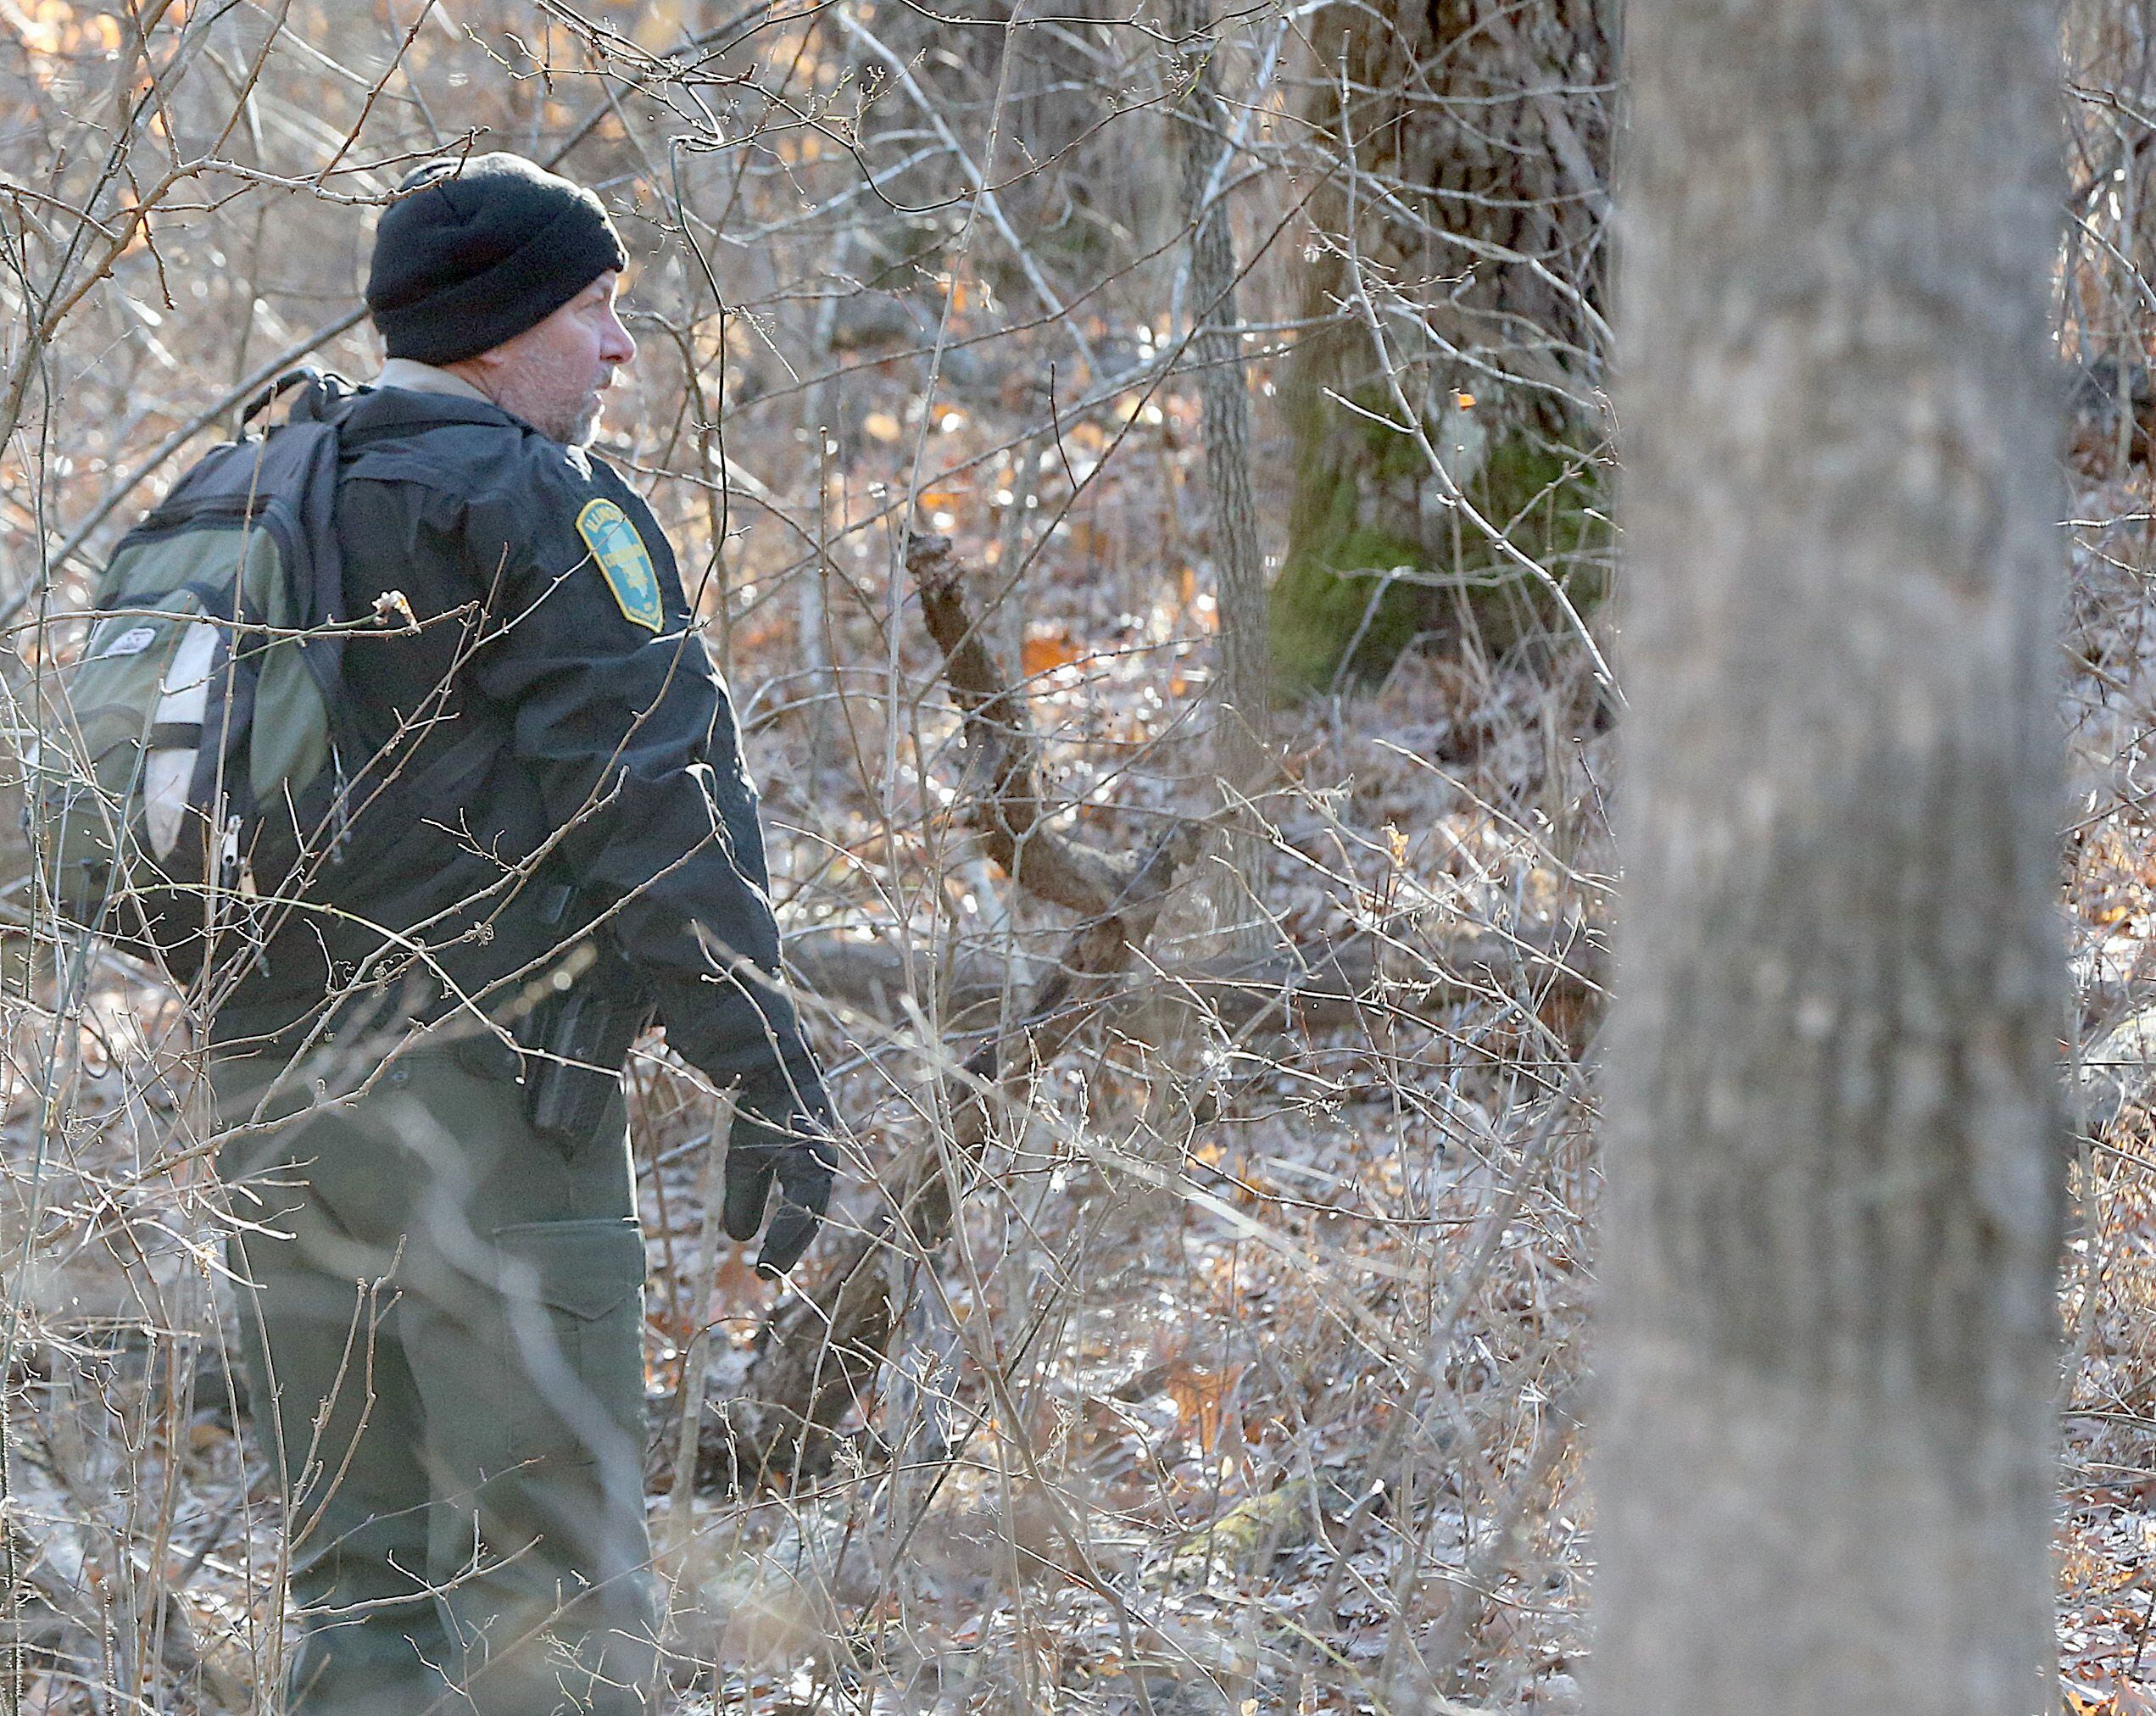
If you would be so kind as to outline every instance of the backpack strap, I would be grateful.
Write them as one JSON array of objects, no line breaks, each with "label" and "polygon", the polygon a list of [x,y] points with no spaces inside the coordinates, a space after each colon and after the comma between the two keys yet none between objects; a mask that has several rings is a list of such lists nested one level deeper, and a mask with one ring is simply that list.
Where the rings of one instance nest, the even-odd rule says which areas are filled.
[{"label": "backpack strap", "polygon": [[[269,437],[272,448],[281,442],[289,447],[296,478],[292,492],[298,497],[299,521],[309,564],[304,626],[309,629],[341,626],[348,618],[343,590],[342,554],[336,526],[336,504],[339,471],[339,434],[357,396],[350,383],[334,375],[303,368],[278,379],[271,390],[299,386],[282,426]],[[332,631],[302,640],[301,649],[333,710],[342,706],[340,682],[344,639]]]},{"label": "backpack strap", "polygon": [[[292,567],[294,599],[302,630],[337,626],[345,620],[342,560],[335,522],[340,429],[357,393],[340,377],[302,369],[281,376],[251,402],[242,421],[250,422],[281,393],[298,388],[285,421],[262,433],[220,445],[206,455],[143,525],[153,528],[182,500],[192,506],[222,496],[236,501],[276,499],[288,509],[304,566]],[[333,632],[301,640],[300,649],[326,697],[335,702],[344,640]]]},{"label": "backpack strap", "polygon": [[[350,382],[337,374],[304,367],[280,377],[259,395],[249,411],[264,409],[281,393],[297,388],[282,425],[270,432],[265,459],[275,454],[292,462],[282,467],[296,479],[287,492],[300,497],[300,522],[310,571],[306,628],[340,627],[351,618],[345,606],[341,549],[336,531],[336,503],[340,475],[339,434],[360,393]],[[470,718],[473,726],[420,767],[390,782],[391,793],[418,806],[462,802],[481,785],[510,738],[499,726]],[[301,640],[300,648],[324,693],[340,755],[337,816],[340,824],[348,811],[348,789],[342,776],[342,755],[358,755],[358,737],[350,726],[341,677],[345,639],[335,629]]]}]

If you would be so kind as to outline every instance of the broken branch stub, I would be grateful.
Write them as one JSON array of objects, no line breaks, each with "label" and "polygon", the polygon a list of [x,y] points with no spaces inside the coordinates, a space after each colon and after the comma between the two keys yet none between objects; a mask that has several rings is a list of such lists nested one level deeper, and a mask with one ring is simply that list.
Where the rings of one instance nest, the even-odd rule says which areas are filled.
[{"label": "broken branch stub", "polygon": [[1089,917],[1108,912],[1128,892],[1133,872],[1112,857],[1049,830],[1039,779],[1038,749],[1022,692],[1004,683],[963,593],[962,573],[946,537],[916,537],[906,554],[928,627],[943,655],[944,682],[963,714],[967,766],[959,800],[993,861],[1021,886],[1044,900]]}]

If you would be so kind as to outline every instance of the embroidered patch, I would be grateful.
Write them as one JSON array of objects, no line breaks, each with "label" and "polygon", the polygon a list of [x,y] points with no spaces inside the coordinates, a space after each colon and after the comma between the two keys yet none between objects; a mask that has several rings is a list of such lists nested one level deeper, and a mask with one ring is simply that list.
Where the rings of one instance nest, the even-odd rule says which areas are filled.
[{"label": "embroidered patch", "polygon": [[90,653],[93,659],[106,659],[138,655],[148,649],[157,639],[157,628],[152,625],[137,625],[120,631],[109,641],[94,647]]},{"label": "embroidered patch", "polygon": [[585,504],[577,518],[577,529],[591,549],[601,573],[625,616],[633,623],[657,632],[663,624],[664,612],[658,577],[651,558],[638,534],[621,508],[610,499],[596,499]]}]

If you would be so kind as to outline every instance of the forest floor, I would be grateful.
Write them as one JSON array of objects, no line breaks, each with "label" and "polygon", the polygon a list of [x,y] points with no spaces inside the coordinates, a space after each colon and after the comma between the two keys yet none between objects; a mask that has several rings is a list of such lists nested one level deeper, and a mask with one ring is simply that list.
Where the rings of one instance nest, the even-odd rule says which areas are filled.
[{"label": "forest floor", "polygon": [[2145,489],[2135,483],[2095,486],[2076,497],[2073,589],[2064,678],[2070,749],[2066,896],[2079,1034],[2080,1150],[2062,1310],[2072,1349],[2067,1389],[2060,1565],[2060,1637],[2066,1708],[2127,1715],[2156,1708],[2156,1140],[2143,1024],[2156,960],[2150,950],[2156,860],[2150,816],[2151,720],[2156,710],[2156,639],[2151,634],[2147,570],[2156,560]]},{"label": "forest floor", "polygon": [[[1551,642],[1503,660],[1430,650],[1282,715],[1289,777],[1261,796],[1260,861],[1211,851],[1149,949],[1143,991],[1045,1078],[1028,1115],[1013,1117],[933,1268],[903,1261],[900,1355],[827,1474],[792,1493],[687,1499],[671,1492],[682,1362],[697,1329],[713,1329],[717,1387],[739,1376],[772,1292],[722,1239],[703,1279],[709,1094],[652,1044],[632,1067],[634,1134],[652,1262],[647,1314],[655,1533],[668,1579],[676,1698],[682,1711],[1571,1711],[1579,1707],[1592,1540],[1579,1429],[1596,1187],[1591,1047],[1613,885],[1606,805],[1613,742],[1579,653]],[[3,1237],[19,1245],[34,1164],[39,1188],[8,1433],[25,1577],[58,1621],[25,1712],[118,1708],[105,1688],[148,1672],[167,1709],[247,1709],[275,1615],[279,1540],[269,1475],[237,1437],[214,1303],[220,1212],[199,1156],[173,1151],[193,1112],[170,1004],[109,968],[72,1035],[36,1005],[14,1011]],[[2134,1011],[2148,990],[2156,650],[2145,585],[2156,527],[2136,485],[2081,494],[2064,696],[2073,760],[2066,874],[2086,1106],[2061,1316],[2072,1346],[2062,1479],[2059,1638],[2070,1709],[2156,1708],[2156,1118]],[[940,1010],[940,978],[969,959],[1035,970],[1068,927],[992,872],[958,827],[967,783],[917,617],[894,633],[864,554],[855,604],[827,613],[838,698],[803,690],[792,606],[751,599],[727,642],[774,832],[774,870],[790,933],[922,959],[919,1006],[832,1003],[814,1016],[846,1117],[854,1188],[841,1220],[865,1218],[875,1168],[941,1114],[937,1090],[963,1037]],[[1028,475],[1044,500],[1090,491],[1041,541],[1024,608],[1003,632],[1077,837],[1134,850],[1168,818],[1211,809],[1195,716],[1211,617],[1195,578],[1128,544],[1193,535],[1178,498],[1192,438],[1170,409],[1145,480],[1084,485],[1111,432],[1092,426]],[[1251,940],[1306,977],[1350,969],[1351,994],[1285,983],[1279,1005],[1233,1025],[1189,1002],[1174,973]],[[944,457],[978,432],[978,481],[929,503],[988,588],[1028,542],[990,503],[1014,468],[961,412]],[[40,1094],[65,1073],[67,1124],[42,1126]],[[897,403],[855,421],[869,443],[900,433]]]}]

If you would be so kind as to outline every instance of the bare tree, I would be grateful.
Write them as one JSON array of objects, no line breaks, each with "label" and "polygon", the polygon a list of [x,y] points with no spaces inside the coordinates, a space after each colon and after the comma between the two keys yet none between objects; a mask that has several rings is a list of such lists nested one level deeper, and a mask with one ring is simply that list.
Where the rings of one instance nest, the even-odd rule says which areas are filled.
[{"label": "bare tree", "polygon": [[2060,552],[2046,281],[2059,235],[2053,10],[2029,0],[1953,5],[1838,0],[1800,8],[1646,3],[1635,8],[1624,404],[1630,560],[1628,886],[1607,1111],[1610,1195],[1600,1485],[1600,1708],[1608,1714],[1897,1710],[2023,1716],[2049,1701],[2051,1490],[2062,1161],[2057,1061],[2064,965],[2053,904],[2058,762],[2052,667]]},{"label": "bare tree", "polygon": [[[1214,61],[1219,46],[1211,34],[1211,0],[1175,0],[1173,21],[1187,44],[1188,89],[1179,138],[1183,206],[1191,230],[1187,298],[1193,329],[1190,354],[1197,366],[1219,628],[1215,760],[1221,779],[1234,793],[1255,791],[1265,766],[1272,699],[1267,593],[1251,478],[1252,433],[1236,287],[1237,263],[1225,194],[1236,153]],[[1233,878],[1256,877],[1260,849],[1247,830],[1230,838],[1224,869]],[[1240,885],[1217,890],[1223,918],[1244,916]]]}]

